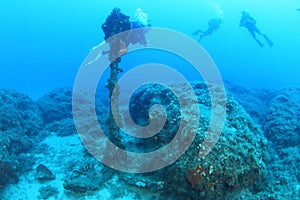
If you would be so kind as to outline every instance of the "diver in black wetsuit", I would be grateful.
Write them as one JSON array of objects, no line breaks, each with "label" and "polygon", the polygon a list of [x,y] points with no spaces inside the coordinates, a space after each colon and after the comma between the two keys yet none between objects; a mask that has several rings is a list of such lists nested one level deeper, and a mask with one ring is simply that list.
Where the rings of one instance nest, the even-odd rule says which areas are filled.
[{"label": "diver in black wetsuit", "polygon": [[196,31],[193,33],[191,33],[195,36],[199,34],[200,33],[202,33],[198,41],[199,43],[203,37],[206,36],[210,35],[219,28],[220,28],[220,25],[224,22],[219,18],[212,18],[214,19],[210,19],[210,21],[208,23],[209,26],[206,31],[204,31],[200,29]]},{"label": "diver in black wetsuit", "polygon": [[260,31],[256,26],[256,20],[252,17],[245,11],[243,11],[239,26],[243,26],[248,29],[249,32],[256,41],[262,48],[264,45],[261,41],[256,38],[256,33],[263,36],[270,47],[274,46],[273,45],[273,42],[264,34],[260,32]]}]

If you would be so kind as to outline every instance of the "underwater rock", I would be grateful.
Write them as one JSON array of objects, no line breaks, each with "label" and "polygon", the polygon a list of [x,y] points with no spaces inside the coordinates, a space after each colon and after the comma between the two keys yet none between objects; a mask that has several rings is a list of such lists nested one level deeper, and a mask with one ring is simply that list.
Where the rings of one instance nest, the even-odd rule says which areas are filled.
[{"label": "underwater rock", "polygon": [[[22,153],[26,153],[29,152],[30,149],[34,147],[34,139],[26,135],[23,134],[25,133],[21,130],[23,129],[11,129],[4,132],[0,132],[0,136],[2,136],[0,140],[0,144],[3,144],[5,148],[11,157],[12,156],[17,156]],[[5,153],[5,152],[6,151],[2,152]]]},{"label": "underwater rock", "polygon": [[58,88],[46,94],[36,101],[36,103],[39,109],[40,110],[45,123],[47,124],[52,122],[57,121],[68,118],[72,118],[72,89],[70,88]]},{"label": "underwater rock", "polygon": [[[289,87],[281,90],[277,96],[272,100],[267,117],[267,122],[265,126],[265,135],[272,142],[271,148],[274,148],[273,159],[271,165],[275,165],[280,166],[284,169],[281,169],[277,167],[273,168],[269,167],[270,174],[274,177],[268,182],[273,182],[280,180],[281,183],[285,183],[290,188],[294,188],[293,184],[299,183],[300,179],[300,170],[299,172],[300,158],[299,152],[300,146],[300,104],[299,106],[300,98],[300,87]],[[290,193],[284,192],[286,199],[293,197],[293,191],[288,192]],[[277,186],[279,190],[280,189],[281,184]],[[294,193],[300,193],[300,191]]]},{"label": "underwater rock", "polygon": [[95,191],[100,189],[102,184],[104,183],[112,177],[113,170],[109,168],[103,166],[92,158],[85,158],[84,162],[78,163],[74,163],[75,165],[70,167],[72,168],[68,171],[70,171],[66,176],[63,185],[64,189],[77,193],[83,194],[89,191]]},{"label": "underwater rock", "polygon": [[40,163],[36,169],[35,174],[36,179],[40,180],[38,181],[54,180],[55,178],[55,176],[52,171],[45,166],[46,165],[41,164]]},{"label": "underwater rock", "polygon": [[245,88],[228,81],[226,81],[225,84],[227,92],[231,94],[248,113],[255,122],[263,127],[265,125],[266,121],[266,117],[268,113],[268,109],[271,102],[273,98],[277,95],[278,91],[273,90],[269,89],[255,89]]},{"label": "underwater rock", "polygon": [[[194,83],[193,86],[198,102],[196,102],[186,93],[187,89],[184,84],[178,84],[178,88],[183,88],[177,92],[177,98],[183,98],[190,108],[194,105],[198,105],[201,111],[198,132],[193,142],[183,156],[173,164],[156,172],[149,173],[158,180],[165,182],[163,193],[179,198],[192,199],[221,199],[230,193],[241,191],[246,189],[252,192],[257,192],[261,189],[256,186],[261,183],[265,176],[266,171],[265,160],[267,155],[266,150],[266,140],[258,125],[255,124],[248,114],[232,96],[227,94],[226,119],[222,132],[217,143],[208,155],[203,159],[199,159],[199,150],[207,132],[210,119],[211,102],[209,93],[205,83]],[[149,105],[149,97],[156,100],[160,96],[166,96],[170,97],[168,104],[165,108],[170,108],[168,117],[171,116],[167,121],[175,118],[189,121],[194,117],[193,110],[190,110],[186,116],[177,117],[178,111],[176,104],[176,100],[170,95],[168,90],[162,89],[149,85],[134,94],[131,101],[135,111],[142,111],[143,117],[137,116],[143,120],[147,120]],[[155,138],[161,143],[165,141],[171,131],[177,131],[176,126],[171,123],[166,123],[161,133],[160,137]],[[189,124],[187,127],[181,130],[188,134],[190,129]],[[141,177],[132,177],[132,182],[137,182]],[[213,87],[217,96],[219,91],[219,87]],[[178,148],[174,149],[180,149],[182,144],[178,142]],[[167,100],[157,101],[162,104]],[[139,151],[144,149],[139,145]],[[150,91],[155,95],[149,96]],[[133,144],[130,148],[134,148]]]},{"label": "underwater rock", "polygon": [[37,108],[32,99],[27,95],[18,92],[14,90],[5,89],[1,89],[0,92],[0,130],[5,131],[13,129],[17,129],[22,130],[23,134],[29,135],[30,136],[37,135],[40,130],[41,130],[43,121]]},{"label": "underwater rock", "polygon": [[[175,165],[182,170],[181,173],[185,173],[185,177],[193,191],[193,195],[200,199],[221,199],[232,192],[237,192],[246,189],[253,192],[258,192],[256,185],[259,184],[264,179],[266,171],[265,163],[266,153],[266,141],[262,133],[253,122],[249,116],[239,104],[231,97],[227,95],[227,118],[221,134],[219,140],[209,154],[203,159],[198,158],[199,147],[203,142],[205,132],[201,131],[199,132],[189,150]],[[178,174],[176,181],[180,180],[179,176],[182,178],[182,174]]]},{"label": "underwater rock", "polygon": [[[170,142],[179,127],[180,122],[182,117],[180,114],[180,107],[176,97],[169,89],[159,85],[155,84],[148,84],[136,90],[130,99],[129,106],[129,112],[132,119],[137,125],[142,126],[146,126],[151,122],[154,126],[159,127],[160,122],[156,122],[151,119],[153,117],[161,119],[165,118],[163,113],[152,109],[150,114],[150,109],[153,105],[158,104],[162,106],[165,110],[166,117],[166,121],[164,125],[160,131],[153,137],[146,138],[140,139],[133,137],[127,136],[129,135],[123,137],[124,142],[128,150],[137,151],[139,149],[143,152],[149,152],[161,147],[162,144],[166,144]],[[125,117],[124,121],[125,125],[127,120]],[[134,144],[134,146],[130,146],[127,144]]]},{"label": "underwater rock", "polygon": [[32,158],[30,152],[34,146],[36,144],[32,138],[26,135],[24,135],[24,132],[20,129],[11,129],[4,132],[0,131],[0,158],[2,161],[10,163],[11,167],[15,172],[16,174],[20,174],[23,172],[31,170],[34,163],[34,159],[30,159]]},{"label": "underwater rock", "polygon": [[71,118],[65,118],[67,119],[58,120],[60,121],[55,121],[51,123],[46,125],[45,129],[51,132],[53,132],[58,136],[67,136],[72,135],[77,133],[76,130],[73,119]]},{"label": "underwater rock", "polygon": [[0,160],[7,160],[9,159],[11,155],[8,150],[9,145],[10,143],[10,139],[5,132],[0,131],[0,152],[1,152],[0,156]]},{"label": "underwater rock", "polygon": [[266,136],[274,145],[276,149],[299,146],[300,136],[300,87],[290,87],[281,90],[277,96],[273,99],[269,108],[269,112],[267,116],[267,121],[265,127]]},{"label": "underwater rock", "polygon": [[44,186],[39,189],[40,196],[39,194],[38,199],[50,199],[48,198],[52,197],[56,198],[58,194],[59,193],[58,188],[55,187],[51,185],[46,185],[48,186]]},{"label": "underwater rock", "polygon": [[[46,129],[50,129],[54,132],[58,131],[61,136],[66,136],[64,135],[72,134],[73,124],[72,119],[73,121],[72,104],[72,88],[58,88],[46,94],[35,102],[41,112],[43,118],[46,125]],[[103,110],[107,110],[107,107],[103,106],[102,99],[96,94],[95,107],[97,115],[101,118],[103,117]],[[92,100],[85,98],[91,95],[78,94],[80,97],[80,102],[84,107],[87,102]],[[66,125],[69,128],[62,127]]]},{"label": "underwater rock", "polygon": [[0,131],[0,185],[0,189],[9,183],[14,183],[18,182],[19,177],[22,173],[31,169],[34,162],[31,156],[28,152],[33,146],[31,139],[26,135],[21,135],[23,134],[22,130],[9,130],[4,132]]},{"label": "underwater rock", "polygon": [[137,181],[135,184],[136,187],[141,188],[147,188],[148,187],[146,183],[143,181]]},{"label": "underwater rock", "polygon": [[10,163],[0,160],[0,189],[1,189],[7,184],[12,182],[14,183],[18,182],[18,178],[15,171]]},{"label": "underwater rock", "polygon": [[36,105],[29,96],[10,89],[0,89],[0,157],[1,161],[0,172],[1,185],[2,187],[8,183],[17,181],[20,174],[32,168],[33,162],[29,152],[35,145],[37,141],[36,137],[42,129],[43,120]]}]

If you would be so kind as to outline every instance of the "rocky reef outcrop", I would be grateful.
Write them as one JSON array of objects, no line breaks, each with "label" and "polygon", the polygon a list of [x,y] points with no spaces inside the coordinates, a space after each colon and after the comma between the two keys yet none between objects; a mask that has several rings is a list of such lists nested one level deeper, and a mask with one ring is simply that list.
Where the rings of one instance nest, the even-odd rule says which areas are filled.
[{"label": "rocky reef outcrop", "polygon": [[34,102],[29,96],[14,90],[6,89],[2,89],[0,92],[0,153],[1,151],[0,160],[0,175],[1,179],[0,184],[0,188],[5,186],[7,183],[16,182],[18,181],[18,176],[23,172],[30,169],[33,163],[32,157],[27,153],[33,148],[36,141],[36,137],[42,128],[43,121],[40,115],[39,111]]},{"label": "rocky reef outcrop", "polygon": [[[300,177],[298,167],[300,162],[299,153],[299,115],[300,89],[296,87],[288,87],[279,91],[257,90],[246,89],[232,85],[227,90],[226,107],[218,107],[227,110],[224,125],[218,140],[209,153],[204,157],[199,156],[210,126],[212,102],[206,83],[196,82],[191,85],[197,99],[191,97],[187,85],[179,83],[173,84],[172,90],[160,85],[151,84],[145,85],[134,92],[128,106],[121,105],[120,110],[129,110],[130,116],[121,116],[121,125],[130,122],[126,117],[131,117],[134,122],[142,127],[152,123],[160,123],[155,118],[164,119],[162,128],[154,135],[148,138],[138,138],[126,135],[126,132],[120,131],[123,146],[129,151],[138,153],[155,151],[168,145],[174,138],[178,132],[185,136],[190,134],[194,127],[196,107],[200,109],[195,138],[179,159],[166,167],[152,172],[137,174],[124,173],[108,168],[93,158],[80,142],[77,137],[72,114],[72,92],[70,88],[60,88],[47,93],[35,103],[27,95],[8,89],[0,90],[0,150],[1,154],[0,167],[0,186],[1,192],[9,183],[18,183],[20,175],[30,176],[41,185],[38,198],[69,198],[101,195],[103,191],[110,191],[111,195],[107,199],[118,198],[127,194],[134,199],[244,199],[291,199],[300,195],[299,183]],[[108,115],[108,108],[102,104],[103,100],[96,95],[96,112],[98,121],[109,138],[106,120]],[[157,158],[154,162],[163,162],[183,147],[187,141],[183,138],[177,138],[174,151],[164,157]],[[82,125],[91,128],[87,130],[93,131],[95,127],[90,127],[89,113],[82,113]],[[38,163],[43,163],[59,177],[54,180],[55,176],[43,167],[39,167]],[[49,152],[54,150],[56,152],[48,155],[54,158],[43,158],[43,152]],[[219,95],[218,86],[212,87],[215,95]],[[82,104],[89,100],[83,94]],[[0,194],[0,198],[6,198],[8,193]],[[183,104],[178,103],[178,99],[183,99]],[[50,178],[44,181],[44,175]],[[158,103],[162,107],[155,107]],[[57,146],[53,144],[56,140]]]},{"label": "rocky reef outcrop", "polygon": [[277,95],[278,91],[273,89],[267,89],[259,88],[261,89],[250,88],[246,88],[228,81],[226,81],[225,84],[227,92],[232,95],[247,112],[249,114],[256,124],[259,124],[263,129],[263,127],[266,122],[266,116],[267,116],[270,104],[273,98]]},{"label": "rocky reef outcrop", "polygon": [[285,88],[279,91],[279,94],[273,99],[269,108],[268,114],[266,117],[267,121],[265,125],[266,135],[267,138],[274,143],[274,144],[278,149],[282,148],[291,147],[299,146],[300,136],[300,89],[299,87],[288,87],[290,88]]},{"label": "rocky reef outcrop", "polygon": [[35,102],[41,112],[41,114],[45,123],[46,124],[47,124],[64,119],[68,118],[72,118],[72,89],[70,88],[58,88],[44,95],[39,99]]},{"label": "rocky reef outcrop", "polygon": [[[208,127],[210,122],[211,102],[209,93],[204,83],[194,83],[193,88],[197,97],[197,103],[185,92],[189,89],[184,85],[178,84],[177,88],[180,88],[177,98],[183,98],[185,103],[187,101],[192,109],[193,105],[199,105],[201,113],[197,135],[189,148],[181,158],[172,165],[162,169],[162,174],[155,176],[157,180],[165,182],[165,193],[175,197],[198,199],[219,199],[233,192],[239,191],[247,189],[253,192],[257,192],[261,190],[261,182],[264,178],[266,171],[265,160],[267,156],[266,147],[267,143],[260,128],[255,124],[247,113],[233,97],[229,95],[227,99],[225,124],[217,143],[208,155],[204,158],[199,158],[199,151],[207,133]],[[157,103],[163,102],[168,102],[166,108],[171,108],[167,111],[167,120],[164,127],[161,131],[161,136],[154,138],[152,142],[158,144],[165,144],[165,140],[169,139],[170,133],[178,131],[176,124],[181,119],[188,120],[194,116],[192,111],[187,115],[183,117],[178,117],[178,104],[175,97],[171,95],[169,90],[151,85],[137,92],[131,97],[132,106],[131,110],[140,111],[139,115],[145,115],[137,117],[147,122],[149,113],[149,106],[153,100]],[[181,130],[189,132],[190,126]],[[219,90],[216,86],[215,90]]]}]

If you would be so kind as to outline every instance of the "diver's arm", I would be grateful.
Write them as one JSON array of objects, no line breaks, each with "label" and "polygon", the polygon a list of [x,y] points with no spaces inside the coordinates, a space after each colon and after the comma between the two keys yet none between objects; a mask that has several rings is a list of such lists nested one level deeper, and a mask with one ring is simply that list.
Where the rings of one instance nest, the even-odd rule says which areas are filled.
[{"label": "diver's arm", "polygon": [[[100,49],[97,53],[95,58],[87,63],[86,65],[89,65],[99,60],[100,57],[104,55],[109,53],[109,49],[108,51],[106,51]],[[90,51],[94,51],[101,47],[105,42],[105,41],[91,48]]]}]

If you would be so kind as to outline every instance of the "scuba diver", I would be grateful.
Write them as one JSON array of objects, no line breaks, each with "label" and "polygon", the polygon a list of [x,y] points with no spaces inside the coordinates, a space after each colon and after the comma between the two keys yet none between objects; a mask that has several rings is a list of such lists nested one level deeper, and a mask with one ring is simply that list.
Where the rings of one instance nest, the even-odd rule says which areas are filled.
[{"label": "scuba diver", "polygon": [[202,33],[198,41],[199,43],[203,37],[206,36],[210,35],[215,31],[220,28],[220,25],[224,22],[219,18],[212,18],[214,19],[210,19],[210,21],[208,23],[209,26],[206,31],[204,31],[200,29],[196,31],[193,33],[191,33],[195,36],[199,34],[200,33]]},{"label": "scuba diver", "polygon": [[131,21],[131,30],[129,33],[125,42],[127,47],[131,42],[131,44],[135,44],[139,43],[140,45],[147,46],[148,43],[145,36],[148,31],[150,30],[151,24],[149,23],[149,19],[148,14],[143,12],[141,8],[137,8],[135,14],[134,19],[135,20]]},{"label": "scuba diver", "polygon": [[264,45],[261,41],[256,38],[256,33],[263,36],[270,47],[274,46],[273,45],[273,42],[264,34],[260,32],[260,31],[256,26],[256,20],[252,17],[250,16],[248,12],[244,11],[243,10],[239,26],[243,26],[248,29],[249,32],[256,41],[260,46],[261,47],[265,46]]}]

